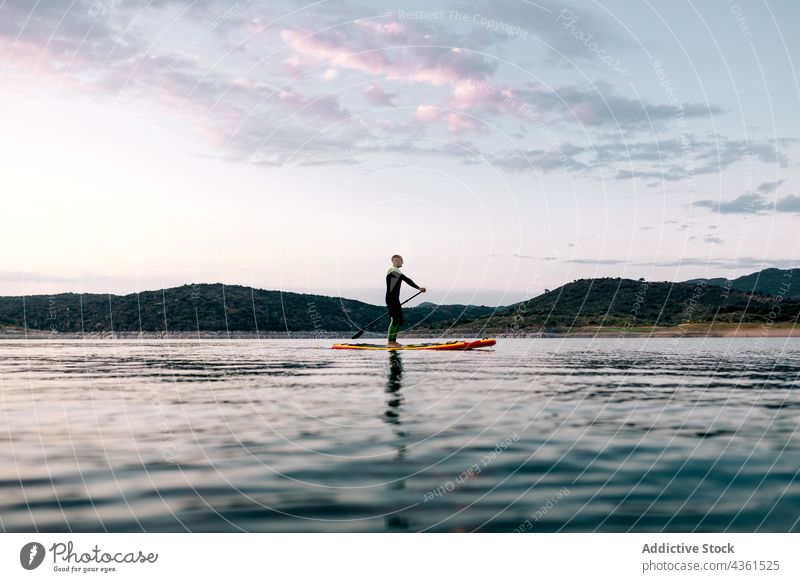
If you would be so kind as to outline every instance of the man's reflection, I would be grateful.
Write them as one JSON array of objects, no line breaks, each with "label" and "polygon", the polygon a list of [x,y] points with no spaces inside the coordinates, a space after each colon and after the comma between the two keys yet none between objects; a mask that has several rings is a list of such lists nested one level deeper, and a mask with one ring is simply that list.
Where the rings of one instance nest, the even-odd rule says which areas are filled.
[{"label": "man's reflection", "polygon": [[389,377],[385,391],[389,396],[387,403],[387,408],[384,414],[384,421],[395,424],[400,424],[400,408],[403,401],[403,396],[400,391],[403,370],[402,361],[400,355],[396,350],[389,351]]},{"label": "man's reflection", "polygon": [[[406,432],[400,428],[401,422],[400,414],[404,400],[401,390],[403,367],[400,354],[395,350],[390,350],[389,355],[389,375],[385,391],[388,396],[386,409],[383,415],[384,421],[393,426],[393,432],[396,438],[396,452],[395,461],[404,461],[406,450]],[[386,517],[386,527],[388,531],[406,531],[408,527],[407,519],[400,514],[393,514]],[[389,484],[389,488],[393,490],[405,490],[405,479],[400,479]],[[400,467],[400,471],[404,471],[404,468]]]}]

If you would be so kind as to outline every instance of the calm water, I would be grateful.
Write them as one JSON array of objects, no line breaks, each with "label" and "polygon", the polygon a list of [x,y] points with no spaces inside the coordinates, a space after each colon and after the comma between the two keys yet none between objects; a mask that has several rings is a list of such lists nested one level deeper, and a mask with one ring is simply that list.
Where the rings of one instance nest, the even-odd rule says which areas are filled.
[{"label": "calm water", "polygon": [[331,340],[200,341],[0,341],[0,530],[14,531],[514,531],[800,531],[800,384],[800,339],[558,339],[500,340],[494,352],[344,352],[327,349]]}]

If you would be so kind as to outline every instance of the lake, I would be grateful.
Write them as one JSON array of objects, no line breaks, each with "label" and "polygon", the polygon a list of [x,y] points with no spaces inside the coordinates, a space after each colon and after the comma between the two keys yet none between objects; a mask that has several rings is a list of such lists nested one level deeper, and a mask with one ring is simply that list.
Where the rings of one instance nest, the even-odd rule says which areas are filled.
[{"label": "lake", "polygon": [[561,339],[500,339],[494,351],[448,352],[374,352],[330,350],[331,340],[70,340],[0,341],[0,451],[0,529],[10,532],[262,531],[367,532],[439,531],[532,532],[800,532],[800,389],[800,338]]}]

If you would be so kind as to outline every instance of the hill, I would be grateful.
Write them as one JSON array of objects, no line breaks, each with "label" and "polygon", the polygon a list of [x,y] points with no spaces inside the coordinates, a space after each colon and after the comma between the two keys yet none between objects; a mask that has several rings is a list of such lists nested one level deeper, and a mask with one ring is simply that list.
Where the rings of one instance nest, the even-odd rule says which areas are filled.
[{"label": "hill", "polygon": [[794,300],[775,301],[773,297],[722,288],[704,282],[694,283],[650,282],[617,278],[579,279],[578,280],[526,301],[499,309],[493,314],[449,323],[455,331],[483,334],[546,331],[561,331],[596,326],[629,328],[638,327],[667,326],[701,322],[795,322],[800,312],[800,301]]},{"label": "hill", "polygon": [[[359,301],[318,295],[257,289],[249,287],[216,283],[187,285],[173,288],[123,295],[66,293],[51,295],[0,297],[0,328],[33,329],[62,332],[79,332],[248,331],[291,331],[314,332],[351,331],[385,313],[386,308]],[[422,323],[429,326],[464,317],[473,318],[491,313],[495,308],[476,306],[428,304],[404,309],[405,330]],[[370,329],[378,331],[385,327],[385,321]]]},{"label": "hill", "polygon": [[710,285],[724,287],[743,292],[774,296],[782,296],[782,298],[800,298],[800,269],[792,269],[786,270],[774,268],[769,268],[733,279],[720,278],[702,279],[694,279],[686,281],[686,283],[694,283],[703,281]]},{"label": "hill", "polygon": [[[459,305],[439,305],[429,302],[405,308],[404,332],[468,334],[558,332],[594,327],[630,330],[710,322],[764,324],[796,322],[800,311],[800,297],[797,293],[800,270],[767,269],[736,279],[702,279],[677,283],[611,278],[581,279],[520,303],[502,307]],[[216,283],[191,285],[124,295],[66,293],[51,295],[0,297],[0,331],[17,332],[27,329],[62,332],[257,332],[347,333],[385,313],[385,307],[354,300],[317,295],[257,289],[249,287]],[[385,329],[386,319],[370,329],[379,333]]]}]

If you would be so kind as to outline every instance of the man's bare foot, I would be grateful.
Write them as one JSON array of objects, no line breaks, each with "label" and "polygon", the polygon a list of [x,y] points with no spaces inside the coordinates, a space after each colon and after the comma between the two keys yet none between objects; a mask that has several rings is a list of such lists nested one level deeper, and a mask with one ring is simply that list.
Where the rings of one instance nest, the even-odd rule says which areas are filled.
[{"label": "man's bare foot", "polygon": [[387,347],[390,348],[397,348],[402,347],[402,345],[395,341],[390,341],[387,343]]}]

